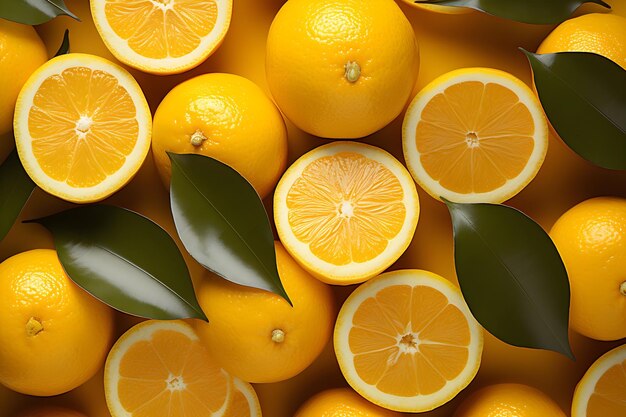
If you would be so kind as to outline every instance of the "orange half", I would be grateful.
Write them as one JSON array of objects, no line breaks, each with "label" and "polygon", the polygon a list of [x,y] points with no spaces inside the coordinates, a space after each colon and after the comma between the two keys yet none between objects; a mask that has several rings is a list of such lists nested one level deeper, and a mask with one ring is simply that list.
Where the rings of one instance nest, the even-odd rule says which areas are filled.
[{"label": "orange half", "polygon": [[262,415],[260,404],[256,393],[252,385],[239,379],[240,378],[233,377],[233,388],[231,398],[227,407],[224,417],[261,417]]}]

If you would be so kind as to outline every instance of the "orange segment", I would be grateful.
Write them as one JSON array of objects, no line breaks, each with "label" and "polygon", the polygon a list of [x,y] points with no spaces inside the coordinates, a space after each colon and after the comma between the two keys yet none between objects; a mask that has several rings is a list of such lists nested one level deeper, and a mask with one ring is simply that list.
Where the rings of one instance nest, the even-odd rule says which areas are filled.
[{"label": "orange segment", "polygon": [[367,399],[384,407],[403,412],[420,412],[432,409],[450,400],[472,380],[478,369],[482,347],[482,334],[480,328],[469,312],[458,289],[442,278],[424,271],[407,270],[385,273],[358,288],[346,301],[340,312],[335,330],[335,349],[342,372],[351,386]]}]

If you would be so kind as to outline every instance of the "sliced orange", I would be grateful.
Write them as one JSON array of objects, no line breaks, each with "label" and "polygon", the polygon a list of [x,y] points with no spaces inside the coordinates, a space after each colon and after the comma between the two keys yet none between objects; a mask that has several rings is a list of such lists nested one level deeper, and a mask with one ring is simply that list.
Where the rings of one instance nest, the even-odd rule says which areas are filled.
[{"label": "sliced orange", "polygon": [[415,185],[410,175],[401,163],[384,150],[365,144],[353,142],[336,142],[315,148],[297,160],[286,172],[279,182],[274,195],[274,212],[276,227],[282,243],[296,260],[318,278],[328,283],[345,285],[364,281],[383,271],[399,258],[411,241],[416,228],[419,214],[419,202]]},{"label": "sliced orange", "polygon": [[262,415],[260,404],[256,393],[252,385],[239,379],[240,378],[233,377],[233,388],[231,398],[227,407],[224,417],[261,417]]},{"label": "sliced orange", "polygon": [[126,64],[143,71],[158,74],[171,74],[183,72],[200,64],[218,48],[229,28],[232,11],[232,0],[91,0],[91,10],[94,22],[99,33],[107,47],[118,59]]},{"label": "sliced orange", "polygon": [[548,131],[547,122],[540,104],[532,90],[520,80],[506,72],[485,68],[466,68],[444,74],[430,83],[414,98],[407,111],[403,125],[403,144],[404,154],[408,167],[416,181],[432,196],[438,199],[442,197],[455,202],[486,202],[499,203],[512,197],[522,190],[535,176],[540,168],[546,155],[548,143]]},{"label": "sliced orange", "polygon": [[464,301],[459,289],[440,276],[422,270],[401,270],[382,274],[357,288],[344,303],[337,320],[334,336],[334,347],[341,370],[349,384],[366,399],[385,408],[403,412],[424,412],[440,406],[453,398],[474,379],[480,365],[483,343],[482,329],[473,317]]},{"label": "sliced orange", "polygon": [[626,345],[622,345],[606,353],[593,363],[576,387],[572,404],[572,417],[622,417],[626,415]]},{"label": "sliced orange", "polygon": [[112,417],[153,417],[163,415],[181,417],[223,417],[230,400],[232,385],[231,377],[216,364],[191,327],[183,321],[162,321],[148,320],[131,328],[114,345],[106,361],[104,379],[106,400]]},{"label": "sliced orange", "polygon": [[14,126],[16,145],[19,156],[26,171],[36,184],[46,191],[60,198],[79,203],[98,201],[107,197],[127,183],[140,168],[149,150],[151,135],[151,113],[142,91],[131,75],[123,68],[97,56],[82,54],[67,54],[52,59],[35,71],[28,80],[19,94],[15,111]]}]

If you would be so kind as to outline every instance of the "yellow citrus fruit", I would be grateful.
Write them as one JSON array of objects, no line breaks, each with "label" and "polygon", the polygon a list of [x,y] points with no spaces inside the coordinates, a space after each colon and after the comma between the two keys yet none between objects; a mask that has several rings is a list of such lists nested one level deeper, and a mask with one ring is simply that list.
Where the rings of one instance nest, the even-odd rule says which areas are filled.
[{"label": "yellow citrus fruit", "polygon": [[349,388],[338,388],[324,391],[316,395],[311,398],[299,408],[294,417],[400,417],[399,413],[382,408],[368,401]]},{"label": "yellow citrus fruit", "polygon": [[606,353],[594,362],[577,385],[573,399],[571,417],[622,417],[626,415],[626,345],[622,345]]},{"label": "yellow citrus fruit", "polygon": [[82,54],[67,54],[52,59],[35,71],[28,80],[19,94],[15,111],[14,127],[17,150],[25,170],[37,185],[51,194],[69,201],[81,203],[98,201],[107,197],[126,184],[140,168],[149,150],[151,133],[151,113],[140,87],[128,72],[121,67],[97,56]]},{"label": "yellow citrus fruit", "polygon": [[399,115],[409,98],[418,75],[419,57],[417,44],[411,24],[393,0],[289,0],[279,11],[270,28],[267,43],[266,72],[271,91],[280,108],[295,125],[308,133],[327,138],[356,138],[368,135],[382,128]]},{"label": "yellow citrus fruit", "polygon": [[54,250],[40,249],[20,253],[0,263],[0,292],[4,300],[0,304],[0,364],[0,383],[16,391],[30,395],[49,396],[64,393],[77,387],[93,376],[102,365],[108,350],[113,331],[113,313],[111,309],[78,287],[67,277]]},{"label": "yellow citrus fruit", "polygon": [[444,6],[433,4],[416,3],[415,0],[401,0],[406,4],[416,8],[425,10],[431,12],[443,14],[464,14],[471,13],[472,9],[465,7],[456,7]]},{"label": "yellow citrus fruit", "polygon": [[232,11],[232,0],[139,0],[130,2],[115,0],[91,0],[91,12],[97,29],[108,48],[121,62],[143,71],[156,74],[176,74],[193,68],[208,58],[221,44],[229,28]]},{"label": "yellow citrus fruit", "polygon": [[454,417],[565,417],[565,414],[553,400],[542,392],[530,386],[519,384],[498,384],[482,388],[465,399],[454,415]]},{"label": "yellow citrus fruit", "polygon": [[48,59],[45,45],[31,26],[15,23],[4,19],[0,19],[0,65],[0,114],[0,135],[12,131],[13,112],[19,91],[28,78],[37,68],[45,63]]},{"label": "yellow citrus fruit", "polygon": [[154,417],[163,414],[166,409],[169,416],[184,417],[206,416],[211,417],[224,417],[232,389],[231,377],[218,366],[199,339],[192,327],[183,321],[164,321],[148,320],[134,326],[121,336],[112,348],[106,361],[104,377],[104,386],[107,404],[113,417]]},{"label": "yellow citrus fruit", "polygon": [[565,264],[569,277],[571,294],[570,317],[570,325],[572,329],[588,337],[599,340],[616,340],[626,337],[626,199],[609,197],[600,197],[584,201],[564,213],[552,227],[550,234]]},{"label": "yellow citrus fruit", "polygon": [[310,365],[321,352],[331,336],[335,313],[335,306],[331,289],[308,274],[292,259],[279,242],[275,242],[275,248],[279,275],[293,306],[279,296],[263,290],[238,285],[211,274],[207,275],[198,292],[198,299],[203,310],[209,319],[208,323],[198,322],[196,329],[211,354],[222,367],[231,374],[243,380],[256,383],[275,382],[293,377]]},{"label": "yellow citrus fruit", "polygon": [[152,148],[155,161],[163,182],[169,186],[171,166],[167,152],[180,153],[196,153],[212,157],[232,167],[245,177],[262,197],[271,193],[285,168],[287,160],[287,131],[280,112],[266,94],[254,83],[238,75],[213,73],[202,75],[182,83],[169,92],[157,109],[154,120]]},{"label": "yellow citrus fruit", "polygon": [[74,410],[59,407],[49,406],[44,406],[29,410],[25,413],[19,414],[19,417],[86,417],[85,415]]},{"label": "yellow citrus fruit", "polygon": [[473,380],[479,368],[483,345],[482,329],[471,314],[458,288],[438,275],[423,270],[400,270],[382,274],[357,288],[347,299],[340,311],[334,333],[334,347],[341,370],[348,383],[366,399],[385,408],[403,412],[425,412],[440,406],[453,398]]},{"label": "yellow citrus fruit", "polygon": [[426,86],[412,101],[405,116],[402,133],[404,154],[408,167],[416,181],[435,199],[445,198],[457,202],[485,202],[500,203],[516,195],[534,178],[543,163],[548,148],[548,131],[547,122],[540,104],[532,90],[519,79],[503,71],[485,68],[467,68],[450,72],[439,77]]},{"label": "yellow citrus fruit", "polygon": [[305,154],[290,166],[279,182],[274,195],[274,218],[278,234],[285,247],[297,261],[318,278],[328,283],[344,285],[362,282],[380,273],[396,261],[410,244],[417,226],[419,214],[419,202],[415,184],[405,167],[386,151],[369,145],[353,142],[334,142],[317,148]]},{"label": "yellow citrus fruit", "polygon": [[256,393],[253,387],[248,383],[243,381],[236,377],[232,377],[232,381],[233,383],[231,396],[225,412],[224,417],[261,417],[262,413],[259,401]]},{"label": "yellow citrus fruit", "polygon": [[561,52],[589,52],[598,54],[610,59],[626,70],[626,18],[615,14],[607,13],[591,13],[565,21],[555,28],[540,45],[537,52],[543,54]]}]

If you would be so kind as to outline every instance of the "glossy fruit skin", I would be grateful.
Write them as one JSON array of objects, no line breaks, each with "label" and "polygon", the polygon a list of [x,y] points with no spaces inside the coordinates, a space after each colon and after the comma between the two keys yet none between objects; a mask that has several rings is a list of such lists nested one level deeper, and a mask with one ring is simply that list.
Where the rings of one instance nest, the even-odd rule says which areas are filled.
[{"label": "glossy fruit skin", "polygon": [[40,66],[48,60],[45,45],[31,26],[16,23],[0,18],[0,135],[12,130],[13,112],[19,91],[30,75]]},{"label": "glossy fruit skin", "polygon": [[587,200],[575,206],[563,214],[552,227],[550,234],[565,264],[570,282],[571,299],[570,312],[570,325],[572,329],[588,337],[599,340],[616,340],[626,337],[626,288],[620,293],[620,287],[626,280],[626,199],[610,197],[600,197]]},{"label": "glossy fruit skin", "polygon": [[400,413],[385,409],[371,403],[349,388],[340,388],[323,391],[311,398],[299,408],[294,417],[401,417]]},{"label": "glossy fruit skin", "polygon": [[3,296],[3,301],[0,305],[0,352],[0,383],[15,391],[31,395],[46,396],[61,394],[77,387],[93,376],[102,365],[109,348],[113,331],[113,313],[111,309],[75,285],[64,272],[55,251],[47,249],[38,249],[17,254],[0,264],[0,292]]},{"label": "glossy fruit skin", "polygon": [[519,384],[498,384],[485,387],[477,391],[464,400],[455,413],[453,417],[565,417],[566,415],[552,399],[542,392],[530,386]]},{"label": "glossy fruit skin", "polygon": [[[276,241],[275,245],[279,275],[293,306],[279,296],[262,290],[236,285],[214,275],[207,275],[198,292],[198,299],[203,310],[209,319],[209,323],[196,322],[196,329],[211,353],[225,370],[245,381],[256,383],[277,382],[293,377],[310,365],[318,356],[330,338],[336,314],[333,297],[330,287],[322,283],[301,268],[288,254],[280,243]],[[280,340],[276,330],[282,331],[284,340]]]},{"label": "glossy fruit skin", "polygon": [[[418,74],[419,58],[417,42],[410,23],[393,0],[290,0],[279,11],[270,28],[267,43],[266,74],[272,95],[283,112],[299,128],[314,135],[327,138],[359,138],[370,134],[382,128],[398,116],[409,99]],[[356,62],[360,68],[360,75],[354,82],[348,81],[346,66]]]},{"label": "glossy fruit skin", "polygon": [[28,410],[23,413],[18,415],[17,417],[86,417],[85,415],[76,411],[70,409],[58,407],[49,406],[45,406]]},{"label": "glossy fruit skin", "polygon": [[[181,83],[168,93],[159,106],[154,117],[152,147],[155,162],[163,182],[168,186],[172,168],[166,152],[181,153],[197,153],[215,158],[237,170],[241,174],[252,184],[262,198],[272,191],[285,168],[287,160],[287,131],[280,112],[269,98],[257,85],[245,78],[237,75],[216,73],[202,75]],[[197,132],[202,132],[205,138],[198,147],[191,143],[192,137]]]},{"label": "glossy fruit skin", "polygon": [[543,54],[561,52],[589,52],[601,55],[615,62],[626,70],[626,18],[615,14],[607,13],[592,13],[565,21],[550,33],[538,48],[537,52]]}]

